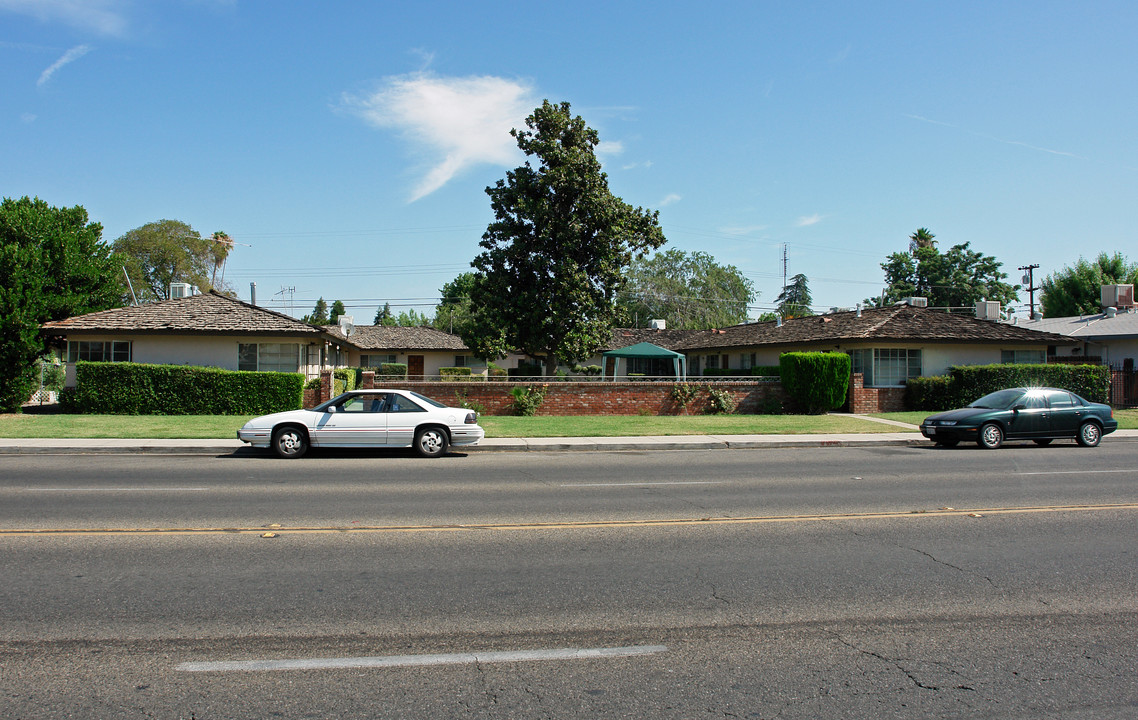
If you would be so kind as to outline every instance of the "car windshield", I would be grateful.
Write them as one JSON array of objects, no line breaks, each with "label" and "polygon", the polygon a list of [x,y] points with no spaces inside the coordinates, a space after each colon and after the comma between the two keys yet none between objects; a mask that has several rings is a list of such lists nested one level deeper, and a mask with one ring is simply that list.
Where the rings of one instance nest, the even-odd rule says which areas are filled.
[{"label": "car windshield", "polygon": [[1003,390],[988,394],[968,405],[968,407],[975,408],[1000,409],[1007,409],[1011,407],[1025,395],[1024,391],[1020,389],[1011,389],[1007,390]]}]

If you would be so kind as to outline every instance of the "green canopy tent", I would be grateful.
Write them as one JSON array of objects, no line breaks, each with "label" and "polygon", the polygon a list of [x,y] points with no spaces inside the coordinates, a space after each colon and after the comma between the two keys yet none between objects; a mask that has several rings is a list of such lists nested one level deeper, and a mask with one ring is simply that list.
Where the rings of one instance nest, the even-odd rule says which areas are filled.
[{"label": "green canopy tent", "polygon": [[614,365],[613,380],[619,375],[619,363],[621,358],[630,359],[652,359],[663,360],[668,359],[672,360],[674,371],[677,378],[686,380],[686,356],[681,353],[672,351],[648,342],[642,342],[631,346],[604,352],[603,358],[614,358]]}]

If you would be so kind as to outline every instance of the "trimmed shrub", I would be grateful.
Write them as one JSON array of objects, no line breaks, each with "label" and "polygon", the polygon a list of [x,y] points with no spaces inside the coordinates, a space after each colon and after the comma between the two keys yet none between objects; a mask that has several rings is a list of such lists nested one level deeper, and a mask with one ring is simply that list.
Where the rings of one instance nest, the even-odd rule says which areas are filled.
[{"label": "trimmed shrub", "polygon": [[233,371],[192,366],[81,362],[76,364],[76,388],[63,396],[67,412],[144,415],[258,415],[301,408],[305,378],[298,373],[254,372]]},{"label": "trimmed shrub", "polygon": [[780,374],[782,385],[791,399],[807,413],[820,414],[840,407],[845,404],[851,373],[851,357],[844,353],[795,352],[782,354],[780,358]]},{"label": "trimmed shrub", "polygon": [[981,366],[955,366],[950,368],[947,376],[909,379],[906,391],[906,405],[915,410],[946,410],[964,406],[991,392],[1011,387],[1053,387],[1069,390],[1093,402],[1109,402],[1110,369],[1106,366],[1098,365],[1039,364],[994,364]]},{"label": "trimmed shrub", "polygon": [[544,400],[546,390],[546,386],[516,386],[511,389],[511,394],[514,398],[513,403],[513,409],[516,415],[521,416],[533,416]]},{"label": "trimmed shrub", "polygon": [[754,376],[775,377],[780,377],[780,366],[775,366],[753,366],[750,370],[750,375]]},{"label": "trimmed shrub", "polygon": [[406,378],[408,369],[407,363],[382,363],[378,371],[378,375],[386,377],[395,377]]},{"label": "trimmed shrub", "polygon": [[472,369],[469,367],[443,367],[438,369],[441,380],[445,381],[470,380],[472,375]]},{"label": "trimmed shrub", "polygon": [[333,370],[333,395],[334,397],[346,392],[357,389],[362,375],[362,370],[354,368],[341,368]]}]

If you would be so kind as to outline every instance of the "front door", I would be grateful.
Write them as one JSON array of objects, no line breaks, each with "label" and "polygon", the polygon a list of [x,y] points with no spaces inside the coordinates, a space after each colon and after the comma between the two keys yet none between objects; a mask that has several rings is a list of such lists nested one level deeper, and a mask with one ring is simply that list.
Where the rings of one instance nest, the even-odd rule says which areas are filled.
[{"label": "front door", "polygon": [[408,376],[412,378],[422,378],[424,374],[424,356],[420,355],[408,355]]}]

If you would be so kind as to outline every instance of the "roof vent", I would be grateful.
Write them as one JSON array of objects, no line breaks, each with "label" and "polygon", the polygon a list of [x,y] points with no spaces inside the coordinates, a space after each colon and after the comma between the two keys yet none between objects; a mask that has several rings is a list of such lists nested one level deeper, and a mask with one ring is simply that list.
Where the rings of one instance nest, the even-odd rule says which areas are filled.
[{"label": "roof vent", "polygon": [[1116,307],[1106,307],[1105,310],[1105,318],[1112,318],[1116,317],[1117,311]]}]

